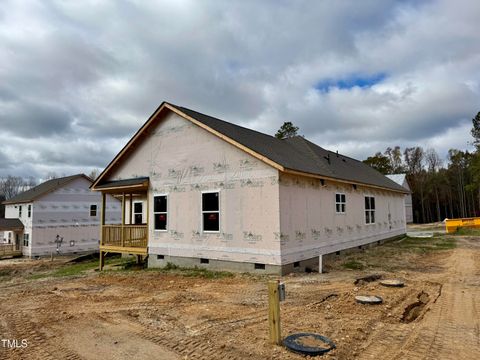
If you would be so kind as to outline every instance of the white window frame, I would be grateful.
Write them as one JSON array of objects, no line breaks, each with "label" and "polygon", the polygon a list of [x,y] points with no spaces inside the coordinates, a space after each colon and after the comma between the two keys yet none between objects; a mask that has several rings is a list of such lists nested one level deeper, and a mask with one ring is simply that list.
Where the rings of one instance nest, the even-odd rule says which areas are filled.
[{"label": "white window frame", "polygon": [[[201,191],[200,203],[201,215],[201,225],[202,233],[220,233],[221,225],[222,225],[221,220],[221,199],[220,190],[210,190],[206,191]],[[218,193],[218,211],[203,211],[203,194],[207,194],[208,193]],[[219,221],[219,229],[217,230],[204,230],[204,213],[218,213]]]},{"label": "white window frame", "polygon": [[28,233],[24,233],[23,236],[23,246],[25,247],[29,247],[30,242],[29,241],[29,235]]},{"label": "white window frame", "polygon": [[[90,217],[97,217],[98,215],[98,205],[96,204],[90,204],[89,209],[89,213]],[[92,206],[95,206],[95,215],[92,215]]]},{"label": "white window frame", "polygon": [[[372,225],[376,223],[376,203],[375,196],[373,195],[368,194],[364,194],[364,219],[365,225]],[[367,209],[365,206],[365,200],[368,196],[368,198],[373,198],[375,203],[375,205],[373,209]],[[369,212],[369,216],[370,222],[367,222],[366,219],[366,215],[367,211]],[[375,221],[372,222],[371,219],[372,218],[371,215],[373,213]]]},{"label": "white window frame", "polygon": [[32,206],[30,203],[27,207],[27,217],[30,218],[31,218],[32,212]]},{"label": "white window frame", "polygon": [[[344,193],[336,192],[335,195],[335,210],[336,214],[343,215],[347,214],[346,213],[346,194]],[[342,207],[343,204],[343,211],[338,211],[338,205],[340,205],[340,210]],[[340,195],[340,202],[337,201],[337,195]],[[343,194],[344,200],[342,203],[341,198]]]},{"label": "white window frame", "polygon": [[[153,222],[154,231],[157,232],[168,232],[169,222],[169,198],[168,194],[154,194],[153,197],[152,205],[153,207],[152,212],[154,217]],[[155,197],[159,197],[162,196],[166,197],[167,204],[166,208],[166,212],[155,212]],[[164,214],[167,216],[166,221],[165,229],[156,229],[155,226],[155,215],[157,214]]]},{"label": "white window frame", "polygon": [[[143,223],[144,214],[143,216],[144,208],[144,202],[141,200],[135,200],[137,201],[133,201],[131,207],[132,205],[132,211],[133,219],[131,219],[132,221],[132,225],[142,225]],[[135,213],[135,204],[138,204],[136,203],[141,203],[142,205],[142,212],[140,213]],[[141,214],[142,218],[142,220],[140,224],[137,224],[135,221],[135,215],[137,214]]]}]

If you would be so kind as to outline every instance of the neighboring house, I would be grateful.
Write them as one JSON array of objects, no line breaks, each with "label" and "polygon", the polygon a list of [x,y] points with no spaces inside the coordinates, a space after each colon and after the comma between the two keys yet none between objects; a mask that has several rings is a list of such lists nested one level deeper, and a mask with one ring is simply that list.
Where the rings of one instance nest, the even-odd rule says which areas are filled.
[{"label": "neighboring house", "polygon": [[405,210],[406,222],[409,223],[413,223],[413,218],[412,197],[411,190],[408,183],[406,176],[406,174],[393,174],[391,175],[387,175],[388,178],[400,185],[408,191],[408,192],[405,196]]},{"label": "neighboring house", "polygon": [[[100,234],[100,212],[101,198],[100,194],[91,192],[89,188],[93,182],[90,178],[82,174],[49,180],[4,202],[5,206],[5,219],[0,220],[0,230],[4,230],[4,237],[7,243],[15,244],[17,249],[22,251],[23,255],[31,257],[58,254],[80,253],[91,251],[98,251]],[[120,222],[121,212],[120,202],[110,195],[106,206],[109,211],[109,221],[116,223]]]},{"label": "neighboring house", "polygon": [[92,186],[92,190],[101,191],[104,198],[108,194],[122,194],[124,213],[122,226],[105,225],[100,250],[102,268],[104,252],[118,252],[148,256],[148,265],[153,267],[166,265],[168,261],[183,266],[202,266],[220,269],[282,273],[319,266],[322,255],[402,235],[406,232],[404,205],[405,189],[362,162],[324,149],[299,136],[283,140],[223,121],[191,110],[164,102],[140,129],[100,175]]}]

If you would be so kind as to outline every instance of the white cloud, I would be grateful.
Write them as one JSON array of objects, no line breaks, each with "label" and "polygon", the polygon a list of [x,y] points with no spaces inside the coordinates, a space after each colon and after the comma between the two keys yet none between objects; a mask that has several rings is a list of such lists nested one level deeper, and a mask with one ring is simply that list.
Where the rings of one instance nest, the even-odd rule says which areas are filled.
[{"label": "white cloud", "polygon": [[[434,147],[442,155],[451,147],[466,148],[469,140],[469,121],[480,108],[480,43],[478,39],[479,4],[474,1],[386,1],[382,0],[329,2],[229,1],[91,1],[74,2],[33,0],[21,2],[11,0],[4,3],[0,10],[0,123],[3,129],[0,141],[7,144],[0,154],[0,166],[2,173],[43,175],[51,170],[60,173],[84,171],[105,165],[162,101],[166,100],[272,134],[285,121],[293,121],[307,137],[322,146],[362,159],[393,145]],[[321,81],[336,81],[355,76],[370,76],[383,73],[386,77],[374,86],[319,91],[314,88]]]}]

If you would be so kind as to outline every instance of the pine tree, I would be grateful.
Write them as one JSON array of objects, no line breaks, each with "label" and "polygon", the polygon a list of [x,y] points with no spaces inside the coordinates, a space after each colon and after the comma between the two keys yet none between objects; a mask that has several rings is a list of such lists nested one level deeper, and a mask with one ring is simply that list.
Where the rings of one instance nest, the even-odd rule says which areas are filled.
[{"label": "pine tree", "polygon": [[476,147],[478,151],[480,148],[480,112],[478,112],[476,116],[472,120],[473,127],[471,130],[471,135],[472,135],[474,139],[473,143]]},{"label": "pine tree", "polygon": [[280,128],[275,135],[276,138],[280,139],[284,139],[296,136],[299,129],[298,127],[293,125],[292,122],[284,122],[284,123]]}]

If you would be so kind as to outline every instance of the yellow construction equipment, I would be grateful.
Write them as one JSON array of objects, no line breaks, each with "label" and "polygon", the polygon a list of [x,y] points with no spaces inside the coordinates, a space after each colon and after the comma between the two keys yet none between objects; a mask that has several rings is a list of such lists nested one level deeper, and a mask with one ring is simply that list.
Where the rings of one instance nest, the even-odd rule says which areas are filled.
[{"label": "yellow construction equipment", "polygon": [[480,217],[475,217],[477,218],[469,218],[451,219],[447,219],[445,220],[446,230],[447,233],[453,233],[457,231],[459,227],[469,227],[473,228],[477,227],[480,228]]}]

